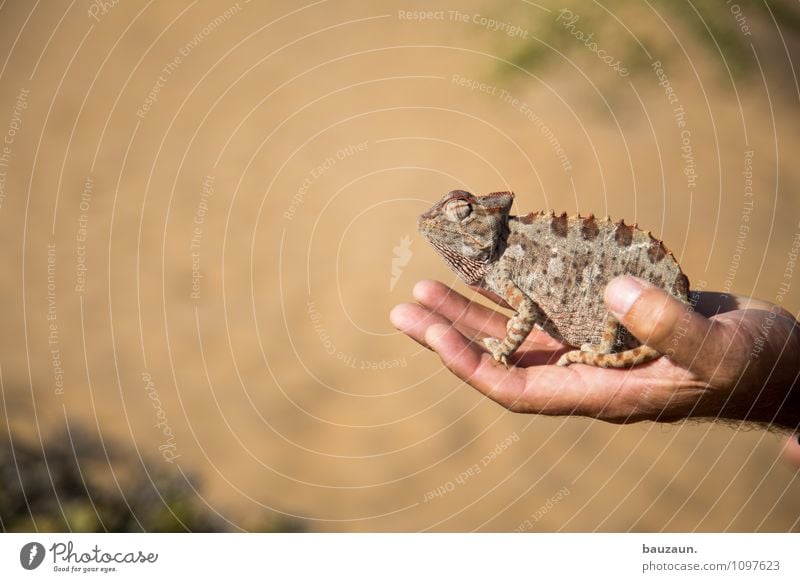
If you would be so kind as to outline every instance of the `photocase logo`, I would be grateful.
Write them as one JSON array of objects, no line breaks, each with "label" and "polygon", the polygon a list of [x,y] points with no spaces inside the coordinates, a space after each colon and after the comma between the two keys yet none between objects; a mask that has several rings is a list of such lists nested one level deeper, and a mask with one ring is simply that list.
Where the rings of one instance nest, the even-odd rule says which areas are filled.
[{"label": "photocase logo", "polygon": [[20,562],[23,568],[27,570],[32,570],[41,565],[45,557],[45,549],[43,545],[37,542],[29,542],[23,546],[20,552]]},{"label": "photocase logo", "polygon": [[394,256],[391,265],[391,276],[389,286],[391,292],[394,289],[402,273],[405,266],[407,266],[413,254],[410,249],[411,243],[411,239],[408,235],[404,235],[400,240],[398,245],[393,248]]}]

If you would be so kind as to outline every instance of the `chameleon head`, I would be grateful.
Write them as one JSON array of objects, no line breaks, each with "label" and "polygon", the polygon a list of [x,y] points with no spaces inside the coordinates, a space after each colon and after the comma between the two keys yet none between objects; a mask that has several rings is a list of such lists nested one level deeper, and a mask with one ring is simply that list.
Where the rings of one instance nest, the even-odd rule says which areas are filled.
[{"label": "chameleon head", "polygon": [[466,284],[478,284],[500,251],[501,244],[507,233],[507,220],[514,196],[512,192],[499,192],[481,196],[474,196],[468,192],[460,190],[453,190],[446,195],[427,212],[418,217],[418,228],[420,232]]}]

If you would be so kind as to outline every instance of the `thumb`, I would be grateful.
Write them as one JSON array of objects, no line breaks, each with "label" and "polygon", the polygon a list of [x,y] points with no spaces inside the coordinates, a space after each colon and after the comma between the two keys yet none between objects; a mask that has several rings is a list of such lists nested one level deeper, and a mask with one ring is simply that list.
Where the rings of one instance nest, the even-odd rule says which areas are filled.
[{"label": "thumb", "polygon": [[640,341],[667,356],[679,365],[700,374],[708,370],[709,365],[713,367],[720,354],[716,358],[712,357],[719,344],[715,337],[718,331],[710,320],[693,311],[688,305],[674,298],[664,290],[634,277],[622,276],[611,280],[605,290],[604,299],[611,313]]}]

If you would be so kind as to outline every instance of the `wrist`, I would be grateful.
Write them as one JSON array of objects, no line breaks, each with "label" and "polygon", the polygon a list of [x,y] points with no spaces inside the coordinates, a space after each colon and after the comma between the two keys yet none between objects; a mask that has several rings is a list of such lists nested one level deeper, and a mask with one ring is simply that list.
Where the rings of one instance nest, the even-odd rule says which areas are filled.
[{"label": "wrist", "polygon": [[766,357],[766,349],[761,356],[757,354],[752,364],[755,372],[754,377],[762,379],[762,387],[757,386],[754,392],[757,396],[753,410],[758,409],[760,422],[765,422],[775,427],[797,432],[800,428],[800,357],[800,328],[797,321],[782,314],[775,321],[772,330],[772,337],[765,338],[772,344],[769,351],[774,357]]}]

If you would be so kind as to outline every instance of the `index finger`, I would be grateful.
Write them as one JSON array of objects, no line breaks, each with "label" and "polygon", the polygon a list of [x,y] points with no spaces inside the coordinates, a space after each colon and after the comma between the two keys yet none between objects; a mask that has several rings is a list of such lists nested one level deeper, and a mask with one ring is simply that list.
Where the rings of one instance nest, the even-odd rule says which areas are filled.
[{"label": "index finger", "polygon": [[[439,281],[431,280],[422,280],[415,285],[413,291],[414,298],[429,309],[447,318],[460,326],[468,328],[476,333],[468,335],[477,335],[482,334],[500,338],[506,335],[508,318],[500,313],[470,300]],[[545,332],[534,328],[527,337],[527,341],[549,346],[562,346],[559,342]],[[491,299],[491,295],[476,288],[471,287]]]}]

